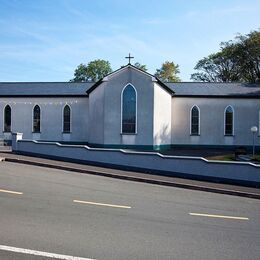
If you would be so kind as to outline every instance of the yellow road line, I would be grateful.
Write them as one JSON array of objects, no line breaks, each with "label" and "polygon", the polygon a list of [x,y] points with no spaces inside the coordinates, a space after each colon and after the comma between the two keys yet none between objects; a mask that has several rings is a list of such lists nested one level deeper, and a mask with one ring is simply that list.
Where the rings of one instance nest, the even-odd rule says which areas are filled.
[{"label": "yellow road line", "polygon": [[78,203],[93,205],[100,206],[110,207],[119,208],[129,209],[132,207],[128,206],[120,205],[109,204],[101,203],[86,201],[77,200],[73,200],[73,202]]},{"label": "yellow road line", "polygon": [[0,192],[14,194],[18,195],[22,195],[23,193],[24,192],[19,192],[8,190],[0,189]]},{"label": "yellow road line", "polygon": [[204,217],[217,218],[231,219],[240,220],[249,220],[249,218],[245,217],[228,216],[222,215],[215,215],[209,214],[193,213],[189,213],[189,215],[194,216],[200,216]]}]

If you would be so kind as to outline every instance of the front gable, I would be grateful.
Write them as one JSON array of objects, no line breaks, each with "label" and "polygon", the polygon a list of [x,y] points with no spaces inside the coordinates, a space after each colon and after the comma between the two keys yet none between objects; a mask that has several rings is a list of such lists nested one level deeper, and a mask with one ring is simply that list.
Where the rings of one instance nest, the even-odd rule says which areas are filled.
[{"label": "front gable", "polygon": [[[90,124],[90,143],[100,143],[106,145],[150,145],[154,143],[154,132],[155,130],[154,123],[156,123],[156,132],[158,141],[161,137],[161,123],[166,127],[172,125],[169,123],[171,112],[171,99],[174,92],[170,90],[167,86],[154,76],[135,67],[129,64],[108,75],[93,85],[87,92],[89,98]],[[127,106],[123,106],[124,94],[124,90],[130,86],[134,89],[135,95],[135,103],[131,106],[132,98],[126,102]],[[160,115],[161,111],[157,107],[161,102],[165,103],[162,108],[169,112],[162,111],[167,117]],[[130,111],[134,113],[130,115],[126,113]],[[164,136],[165,144],[169,137],[166,141]],[[160,117],[164,118],[159,120]],[[155,99],[160,99],[155,101]]]},{"label": "front gable", "polygon": [[130,64],[124,66],[117,70],[109,74],[97,82],[90,88],[86,91],[87,95],[88,95],[98,87],[103,84],[107,82],[114,82],[121,83],[124,85],[128,83],[130,83],[134,85],[135,83],[139,84],[144,84],[149,82],[152,83],[156,83],[160,85],[163,89],[169,93],[169,94],[174,95],[174,91],[172,90],[166,85],[153,75],[141,70],[138,68]]}]

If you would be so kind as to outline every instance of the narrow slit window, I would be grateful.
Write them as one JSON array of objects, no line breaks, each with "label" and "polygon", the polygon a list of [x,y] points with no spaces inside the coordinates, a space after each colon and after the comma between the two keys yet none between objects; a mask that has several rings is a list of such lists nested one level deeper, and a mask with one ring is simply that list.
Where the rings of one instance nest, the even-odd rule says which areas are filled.
[{"label": "narrow slit window", "polygon": [[66,133],[70,133],[71,129],[71,110],[69,106],[67,104],[64,108],[63,113],[63,132]]},{"label": "narrow slit window", "polygon": [[225,111],[225,135],[233,135],[233,127],[234,121],[233,123],[234,119],[233,117],[234,115],[233,108],[230,106],[228,106]]},{"label": "narrow slit window", "polygon": [[197,106],[194,106],[191,111],[191,135],[199,135],[199,131],[200,115],[199,110]]},{"label": "narrow slit window", "polygon": [[41,121],[40,114],[40,107],[37,105],[36,105],[33,110],[33,132],[38,133],[39,133],[41,129],[40,128],[41,123],[40,119]]},{"label": "narrow slit window", "polygon": [[4,132],[11,132],[11,107],[8,105],[7,105],[4,110]]}]

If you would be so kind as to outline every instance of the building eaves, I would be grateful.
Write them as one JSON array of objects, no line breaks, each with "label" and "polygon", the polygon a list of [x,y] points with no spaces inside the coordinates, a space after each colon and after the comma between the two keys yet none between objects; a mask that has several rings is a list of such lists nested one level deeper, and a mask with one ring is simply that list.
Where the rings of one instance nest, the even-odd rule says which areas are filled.
[{"label": "building eaves", "polygon": [[233,97],[237,98],[246,97],[260,97],[260,84],[256,83],[219,83],[185,82],[179,82],[177,83],[166,83],[168,87],[175,91],[175,97]]},{"label": "building eaves", "polygon": [[86,92],[93,84],[93,82],[0,82],[0,96],[3,97],[26,97],[26,96],[30,97],[34,96],[35,97],[45,97],[52,96],[50,97],[77,96],[86,96]]}]

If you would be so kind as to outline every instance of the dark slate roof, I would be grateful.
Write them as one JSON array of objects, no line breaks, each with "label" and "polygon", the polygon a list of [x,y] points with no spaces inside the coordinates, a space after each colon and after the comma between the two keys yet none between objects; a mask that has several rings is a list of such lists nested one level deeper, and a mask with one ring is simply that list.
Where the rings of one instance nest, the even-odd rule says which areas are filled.
[{"label": "dark slate roof", "polygon": [[74,82],[0,82],[0,96],[4,97],[15,96],[21,97],[28,96],[86,96],[86,91],[95,83],[90,83],[82,82],[78,83]]},{"label": "dark slate roof", "polygon": [[260,98],[260,83],[221,83],[187,82],[179,82],[177,83],[164,83],[175,92],[174,96],[185,97],[189,96],[194,97],[232,97],[255,97]]},{"label": "dark slate roof", "polygon": [[[243,97],[260,98],[260,84],[238,83],[213,83],[191,82],[179,82],[177,83],[163,83],[165,87],[169,89],[176,97]],[[86,96],[96,83],[82,82],[78,83],[70,82],[0,82],[0,97],[10,97],[14,96],[18,97],[33,96],[61,96]]]}]

